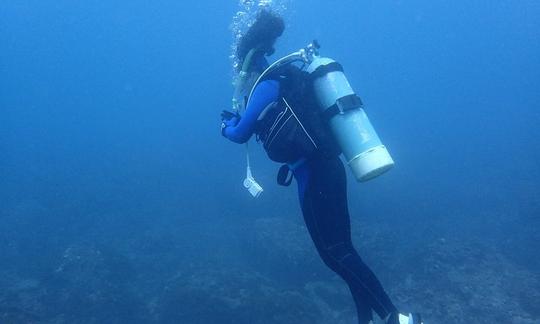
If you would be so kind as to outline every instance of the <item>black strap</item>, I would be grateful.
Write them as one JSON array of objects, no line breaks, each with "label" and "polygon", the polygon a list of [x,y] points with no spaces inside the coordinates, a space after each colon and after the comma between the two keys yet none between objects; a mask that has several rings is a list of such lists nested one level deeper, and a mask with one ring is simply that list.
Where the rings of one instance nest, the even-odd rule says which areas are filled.
[{"label": "black strap", "polygon": [[333,62],[326,65],[322,65],[320,66],[311,73],[310,72],[310,76],[311,80],[314,80],[327,74],[333,72],[338,71],[342,72],[344,71],[342,65],[337,62]]},{"label": "black strap", "polygon": [[355,94],[351,94],[337,99],[335,104],[326,109],[323,113],[323,117],[327,120],[331,119],[333,117],[338,114],[343,113],[350,110],[355,109],[361,108],[363,105],[362,100]]},{"label": "black strap", "polygon": [[287,164],[283,164],[280,168],[278,172],[277,179],[277,183],[282,186],[288,186],[292,183],[293,175],[290,169]]}]

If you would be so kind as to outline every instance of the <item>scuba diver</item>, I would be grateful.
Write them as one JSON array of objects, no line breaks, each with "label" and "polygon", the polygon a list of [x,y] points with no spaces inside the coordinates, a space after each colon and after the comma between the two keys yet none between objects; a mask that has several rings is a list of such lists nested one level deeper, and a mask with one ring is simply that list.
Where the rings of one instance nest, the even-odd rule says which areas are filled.
[{"label": "scuba diver", "polygon": [[[359,129],[357,125],[348,128],[349,123],[357,123],[358,118],[342,118],[349,110],[361,117],[365,115],[360,109],[361,100],[349,91],[343,96],[333,90],[333,113],[316,108],[326,95],[317,94],[317,80],[336,82],[343,70],[338,63],[327,59],[320,60],[316,55],[319,46],[316,42],[290,59],[285,58],[270,66],[265,57],[273,54],[275,41],[282,35],[285,28],[283,18],[263,8],[259,13],[254,23],[239,41],[236,49],[239,77],[236,84],[237,90],[243,87],[249,90],[232,101],[243,109],[241,116],[239,111],[223,111],[221,129],[222,136],[236,143],[246,143],[254,134],[272,160],[284,163],[278,173],[278,184],[289,185],[294,177],[297,183],[301,209],[307,229],[323,262],[346,282],[356,305],[358,320],[360,324],[373,323],[372,311],[388,324],[421,324],[419,314],[401,314],[385,291],[376,276],[363,261],[353,246],[347,198],[346,173],[339,155],[344,154],[358,179],[362,181],[374,177],[388,169],[393,162],[375,134],[375,145],[361,154],[350,154],[350,133],[338,134],[344,130]],[[251,177],[248,158],[248,177],[244,184],[254,196],[260,194],[261,188],[253,192],[246,183]],[[381,156],[385,163],[377,168],[369,167]],[[314,57],[318,62],[311,70],[306,62],[313,62]],[[360,167],[353,166],[357,157],[363,160]],[[329,73],[334,73],[332,78],[324,80]],[[306,60],[309,51],[312,55],[311,60]],[[369,124],[366,131],[374,132]],[[348,81],[342,85],[348,89]],[[300,67],[294,64],[300,62]]]}]

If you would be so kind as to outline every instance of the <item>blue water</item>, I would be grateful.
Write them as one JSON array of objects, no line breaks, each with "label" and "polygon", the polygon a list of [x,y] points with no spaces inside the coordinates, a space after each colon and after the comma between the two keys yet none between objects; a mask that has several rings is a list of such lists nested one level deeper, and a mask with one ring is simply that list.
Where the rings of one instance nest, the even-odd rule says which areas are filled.
[{"label": "blue water", "polygon": [[[294,188],[280,188],[274,183],[277,167],[252,143],[254,173],[266,192],[256,201],[242,188],[245,149],[220,137],[219,112],[230,107],[232,73],[230,56],[232,16],[239,10],[237,1],[17,1],[3,1],[0,15],[0,323],[355,323],[355,309],[345,285],[320,262],[304,228]],[[322,44],[322,53],[341,62],[350,81],[365,103],[366,111],[397,164],[391,172],[368,183],[357,184],[349,173],[349,195],[354,240],[363,259],[372,267],[399,308],[422,312],[427,323],[539,323],[540,319],[540,167],[540,2],[532,0],[412,1],[355,1],[289,0],[284,15],[288,28],[278,43],[274,59],[302,47],[315,38]]]}]

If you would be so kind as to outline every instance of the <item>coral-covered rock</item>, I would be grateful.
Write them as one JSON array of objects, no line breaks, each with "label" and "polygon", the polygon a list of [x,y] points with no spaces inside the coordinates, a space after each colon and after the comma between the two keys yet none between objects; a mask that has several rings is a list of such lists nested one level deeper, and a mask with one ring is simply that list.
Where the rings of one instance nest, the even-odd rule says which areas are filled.
[{"label": "coral-covered rock", "polygon": [[[253,324],[304,323],[308,324],[321,323],[341,323],[344,314],[335,310],[336,308],[326,303],[336,297],[343,299],[344,291],[333,286],[327,286],[323,283],[318,285],[314,283],[301,290],[285,289],[278,283],[257,273],[230,269],[212,269],[198,271],[194,273],[180,273],[169,280],[160,298],[156,301],[154,312],[155,320],[160,323],[188,323],[192,324],[219,323]],[[347,313],[349,322],[353,317]]]},{"label": "coral-covered rock", "polygon": [[398,266],[402,273],[407,273],[406,279],[395,283],[390,288],[391,293],[402,307],[423,313],[427,323],[441,324],[462,323],[537,323],[540,318],[540,282],[537,275],[516,265],[494,249],[476,242],[450,241],[441,239],[427,245],[425,249],[403,259]]}]

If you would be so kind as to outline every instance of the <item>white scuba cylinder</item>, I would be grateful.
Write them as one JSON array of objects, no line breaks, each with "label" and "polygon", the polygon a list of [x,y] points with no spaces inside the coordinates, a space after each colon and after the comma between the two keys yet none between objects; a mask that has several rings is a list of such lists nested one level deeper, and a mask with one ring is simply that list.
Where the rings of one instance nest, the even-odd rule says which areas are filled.
[{"label": "white scuba cylinder", "polygon": [[358,181],[366,181],[376,177],[389,170],[394,164],[390,154],[379,138],[362,107],[362,104],[347,80],[340,65],[330,58],[315,56],[306,69],[313,79],[314,92],[323,114],[329,119],[330,127],[353,173]]}]

